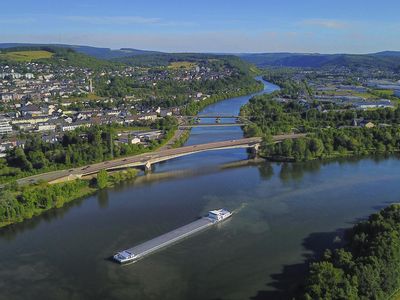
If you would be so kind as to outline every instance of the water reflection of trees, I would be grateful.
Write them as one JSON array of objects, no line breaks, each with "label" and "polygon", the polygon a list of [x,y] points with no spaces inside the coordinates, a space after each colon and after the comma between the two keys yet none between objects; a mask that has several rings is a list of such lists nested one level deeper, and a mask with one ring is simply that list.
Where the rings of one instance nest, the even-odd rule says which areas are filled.
[{"label": "water reflection of trees", "polygon": [[273,163],[267,162],[266,163],[262,163],[258,165],[258,169],[260,177],[264,180],[268,180],[272,178],[274,174],[274,170],[272,164]]},{"label": "water reflection of trees", "polygon": [[39,225],[44,222],[49,223],[57,219],[63,218],[66,213],[73,207],[77,207],[81,206],[83,202],[86,198],[81,198],[81,199],[73,201],[66,203],[63,207],[59,208],[54,208],[42,213],[40,216],[35,216],[30,219],[24,220],[23,222],[14,224],[1,228],[0,233],[0,239],[10,240],[10,241],[14,239],[19,233],[23,233],[27,230],[31,230],[35,228]]},{"label": "water reflection of trees", "polygon": [[107,208],[109,204],[109,195],[108,190],[103,189],[98,192],[98,196],[97,198],[98,204],[100,208]]},{"label": "water reflection of trees", "polygon": [[400,159],[400,155],[389,155],[376,155],[365,157],[355,157],[337,158],[329,160],[321,160],[323,161],[315,160],[306,162],[290,163],[281,163],[280,165],[281,167],[279,175],[280,179],[285,182],[288,181],[297,181],[301,179],[307,173],[315,173],[320,171],[321,167],[330,165],[334,164],[343,165],[356,165],[365,160],[368,159],[378,164],[388,159]]},{"label": "water reflection of trees", "polygon": [[296,181],[301,180],[305,173],[315,173],[320,171],[322,165],[320,161],[308,161],[310,162],[298,163],[282,163],[279,175],[280,179],[285,182],[290,181]]},{"label": "water reflection of trees", "polygon": [[305,250],[303,254],[303,261],[295,264],[283,266],[282,272],[271,276],[273,280],[272,282],[267,284],[268,288],[267,290],[258,291],[256,295],[250,298],[254,300],[281,299],[295,299],[302,298],[302,294],[304,293],[304,280],[309,268],[309,264],[322,256],[325,249],[335,249],[342,246],[344,241],[343,239],[346,229],[340,228],[331,232],[314,232],[305,237],[302,244]]}]

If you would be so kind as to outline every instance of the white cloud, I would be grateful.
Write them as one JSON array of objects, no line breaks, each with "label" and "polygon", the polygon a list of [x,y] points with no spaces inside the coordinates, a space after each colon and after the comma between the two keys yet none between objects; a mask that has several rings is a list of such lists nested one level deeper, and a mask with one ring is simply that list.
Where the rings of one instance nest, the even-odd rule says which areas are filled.
[{"label": "white cloud", "polygon": [[303,20],[301,23],[301,25],[312,26],[321,27],[331,29],[345,29],[349,27],[349,23],[343,21],[331,19],[306,19],[308,20]]},{"label": "white cloud", "polygon": [[85,23],[99,25],[121,25],[144,24],[159,24],[162,20],[159,18],[150,18],[138,16],[104,16],[100,17],[94,16],[67,16],[62,18],[68,21]]},{"label": "white cloud", "polygon": [[115,25],[119,26],[138,25],[151,25],[171,27],[184,27],[197,25],[196,23],[184,21],[165,20],[160,18],[154,18],[138,16],[100,16],[102,17],[94,16],[66,16],[61,18],[64,20],[70,22],[82,23],[94,25]]}]

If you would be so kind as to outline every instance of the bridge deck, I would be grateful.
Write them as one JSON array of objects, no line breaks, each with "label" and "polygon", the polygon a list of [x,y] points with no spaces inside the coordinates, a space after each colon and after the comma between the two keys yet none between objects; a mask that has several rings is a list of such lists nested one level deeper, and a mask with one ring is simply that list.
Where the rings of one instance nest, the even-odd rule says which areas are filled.
[{"label": "bridge deck", "polygon": [[187,128],[200,127],[231,127],[240,126],[244,126],[247,124],[243,123],[198,123],[196,124],[180,125],[179,128],[183,129]]},{"label": "bridge deck", "polygon": [[[138,167],[163,161],[182,156],[206,151],[219,150],[225,149],[253,147],[261,142],[263,140],[257,136],[253,138],[246,138],[234,140],[216,142],[187,146],[174,149],[170,149],[142,154],[89,165],[83,167],[73,168],[69,170],[60,170],[28,177],[17,180],[18,184],[22,185],[36,182],[42,180],[52,183],[63,181],[71,180],[85,176],[95,174],[101,170],[115,170],[127,167]],[[302,137],[306,134],[290,134],[288,135],[273,136],[273,141],[278,142],[287,139],[293,139]]]}]

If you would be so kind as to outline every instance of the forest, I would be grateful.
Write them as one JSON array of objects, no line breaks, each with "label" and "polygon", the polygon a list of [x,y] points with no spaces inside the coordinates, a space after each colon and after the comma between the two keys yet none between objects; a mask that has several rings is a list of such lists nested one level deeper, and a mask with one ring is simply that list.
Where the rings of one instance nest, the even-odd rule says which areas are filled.
[{"label": "forest", "polygon": [[326,250],[321,259],[311,264],[305,289],[304,299],[322,299],[326,300],[343,299],[391,299],[400,287],[400,204],[394,204],[372,215],[368,219],[357,224],[345,234],[346,243],[344,247],[332,250]]}]

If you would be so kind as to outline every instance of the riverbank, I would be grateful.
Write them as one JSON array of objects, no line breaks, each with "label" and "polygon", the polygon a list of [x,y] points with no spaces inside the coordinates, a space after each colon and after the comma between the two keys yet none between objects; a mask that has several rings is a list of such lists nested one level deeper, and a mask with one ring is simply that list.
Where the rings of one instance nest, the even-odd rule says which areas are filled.
[{"label": "riverbank", "polygon": [[220,101],[232,98],[244,96],[262,91],[265,85],[260,81],[256,80],[254,84],[245,88],[240,88],[239,91],[231,92],[227,92],[214,95],[204,100],[190,103],[184,110],[186,115],[196,115],[202,110],[208,106],[216,103]]},{"label": "riverbank", "polygon": [[136,178],[139,170],[133,169],[110,173],[104,173],[107,175],[101,179],[103,181],[100,185],[96,176],[86,179],[79,179],[69,182],[54,184],[40,183],[23,187],[12,185],[6,186],[0,193],[1,202],[0,203],[0,228],[32,218],[41,214],[51,209],[55,209],[63,207],[67,203],[90,196],[101,189],[113,187],[123,182]]}]

